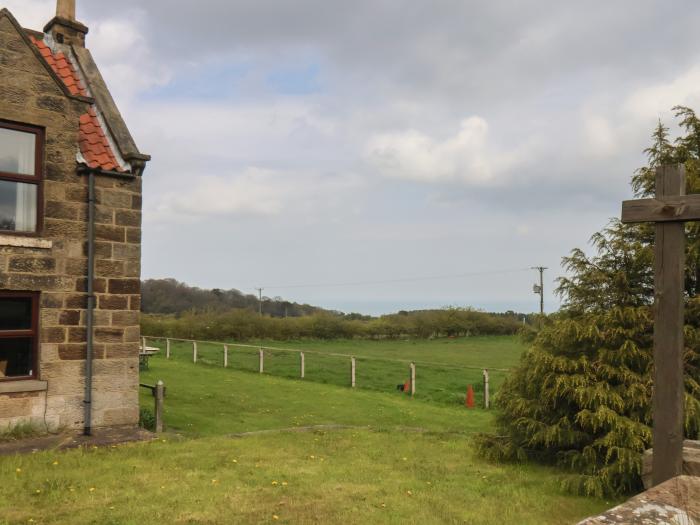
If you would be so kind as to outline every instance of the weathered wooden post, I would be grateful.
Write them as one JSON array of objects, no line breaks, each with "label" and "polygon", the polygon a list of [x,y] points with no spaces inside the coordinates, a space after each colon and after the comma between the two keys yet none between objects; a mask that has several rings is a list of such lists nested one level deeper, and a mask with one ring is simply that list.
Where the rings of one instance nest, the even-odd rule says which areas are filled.
[{"label": "weathered wooden post", "polygon": [[412,398],[415,394],[416,390],[415,382],[416,374],[416,367],[414,362],[410,363],[410,391]]},{"label": "weathered wooden post", "polygon": [[196,341],[192,341],[193,347],[193,362],[196,363],[197,363],[198,355],[197,343]]},{"label": "weathered wooden post", "polygon": [[159,433],[163,432],[164,428],[163,416],[164,412],[164,399],[165,391],[164,384],[162,380],[158,380],[156,384],[155,391],[155,432]]},{"label": "weathered wooden post", "polygon": [[146,346],[147,344],[146,337],[142,337],[141,342],[142,352],[146,353]]},{"label": "weathered wooden post", "polygon": [[166,339],[166,359],[170,359],[171,355],[171,341],[168,337],[168,339]]},{"label": "weathered wooden post", "polygon": [[489,381],[489,374],[488,369],[483,369],[483,378],[484,400],[484,408],[489,410],[490,406],[490,402]]},{"label": "weathered wooden post", "polygon": [[224,363],[223,365],[226,369],[228,366],[228,353],[229,349],[228,345],[224,344]]},{"label": "weathered wooden post", "polygon": [[260,348],[259,351],[259,372],[260,374],[264,373],[264,352],[262,348]]},{"label": "weathered wooden post", "polygon": [[653,432],[652,484],[657,485],[671,478],[682,474],[684,427],[684,379],[683,375],[684,317],[685,221],[700,221],[700,195],[685,196],[685,170],[683,164],[658,167],[656,171],[656,198],[625,201],[622,206],[622,223],[655,222],[655,233],[654,264],[655,268],[654,345]]},{"label": "weathered wooden post", "polygon": [[355,357],[351,357],[351,388],[355,388],[356,384],[356,361]]},{"label": "weathered wooden post", "polygon": [[305,356],[304,352],[300,352],[300,376],[303,380],[305,377]]}]

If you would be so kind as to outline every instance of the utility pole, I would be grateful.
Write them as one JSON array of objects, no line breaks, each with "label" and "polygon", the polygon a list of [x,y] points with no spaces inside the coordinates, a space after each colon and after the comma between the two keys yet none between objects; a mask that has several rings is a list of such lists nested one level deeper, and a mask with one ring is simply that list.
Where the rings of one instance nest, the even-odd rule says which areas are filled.
[{"label": "utility pole", "polygon": [[264,288],[256,288],[259,294],[259,314],[261,318],[262,316],[262,290],[263,292]]},{"label": "utility pole", "polygon": [[543,278],[543,274],[544,270],[549,269],[546,267],[537,266],[539,267],[532,267],[532,269],[539,271],[539,285],[535,284],[533,287],[533,292],[540,295],[540,312],[543,316],[544,312],[544,295]]}]

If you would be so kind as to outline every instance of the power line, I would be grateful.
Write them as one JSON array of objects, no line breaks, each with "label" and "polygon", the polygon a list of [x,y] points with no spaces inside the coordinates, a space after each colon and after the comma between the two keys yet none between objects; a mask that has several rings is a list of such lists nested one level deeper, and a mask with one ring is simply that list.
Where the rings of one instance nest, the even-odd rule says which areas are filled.
[{"label": "power line", "polygon": [[501,275],[511,273],[530,271],[531,268],[515,268],[510,269],[475,272],[471,272],[459,274],[430,276],[404,278],[377,280],[348,282],[326,283],[302,284],[278,285],[270,285],[263,287],[266,289],[283,289],[302,288],[325,287],[334,287],[357,286],[387,284],[452,279],[489,275]]}]

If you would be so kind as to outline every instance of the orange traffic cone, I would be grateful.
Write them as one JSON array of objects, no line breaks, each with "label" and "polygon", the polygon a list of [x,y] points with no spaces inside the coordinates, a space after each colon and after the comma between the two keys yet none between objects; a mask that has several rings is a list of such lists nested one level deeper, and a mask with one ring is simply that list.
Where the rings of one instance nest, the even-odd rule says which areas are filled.
[{"label": "orange traffic cone", "polygon": [[404,385],[404,390],[402,390],[406,393],[410,393],[410,380],[407,380]]},{"label": "orange traffic cone", "polygon": [[468,408],[474,408],[475,404],[474,399],[474,393],[473,389],[471,385],[469,385],[467,389],[467,394],[465,400],[465,406]]}]

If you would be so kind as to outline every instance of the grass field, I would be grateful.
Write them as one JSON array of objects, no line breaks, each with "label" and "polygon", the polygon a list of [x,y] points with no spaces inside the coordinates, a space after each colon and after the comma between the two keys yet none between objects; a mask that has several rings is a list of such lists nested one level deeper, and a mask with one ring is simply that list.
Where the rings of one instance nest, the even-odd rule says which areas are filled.
[{"label": "grass field", "polygon": [[[431,340],[394,340],[380,341],[358,340],[336,341],[294,341],[282,343],[269,341],[250,343],[246,346],[230,346],[229,365],[232,369],[258,372],[258,351],[255,345],[267,347],[265,351],[265,373],[282,377],[299,378],[299,353],[269,348],[302,349],[305,353],[305,381],[347,386],[350,381],[350,359],[336,354],[356,357],[356,384],[358,388],[387,392],[395,391],[398,384],[402,384],[409,378],[408,361],[416,362],[416,398],[450,405],[463,404],[468,384],[473,386],[478,404],[482,402],[483,391],[482,368],[489,368],[491,394],[496,392],[507,374],[504,370],[516,365],[524,347],[516,336],[494,336]],[[223,366],[223,344],[198,343],[198,363]],[[192,361],[192,343],[173,341],[171,347],[173,360]],[[149,345],[165,349],[164,340],[149,339]]]},{"label": "grass field", "polygon": [[[566,495],[559,487],[556,470],[533,465],[502,465],[486,462],[474,453],[472,434],[493,428],[493,413],[423,401],[392,392],[362,390],[188,363],[184,360],[155,357],[141,379],[148,384],[162,378],[167,385],[166,422],[170,431],[154,442],[110,448],[52,452],[0,458],[0,524],[121,524],[338,523],[351,524],[384,523],[556,524],[571,523],[609,507],[614,502]],[[142,405],[152,407],[153,399],[144,393]]]}]

